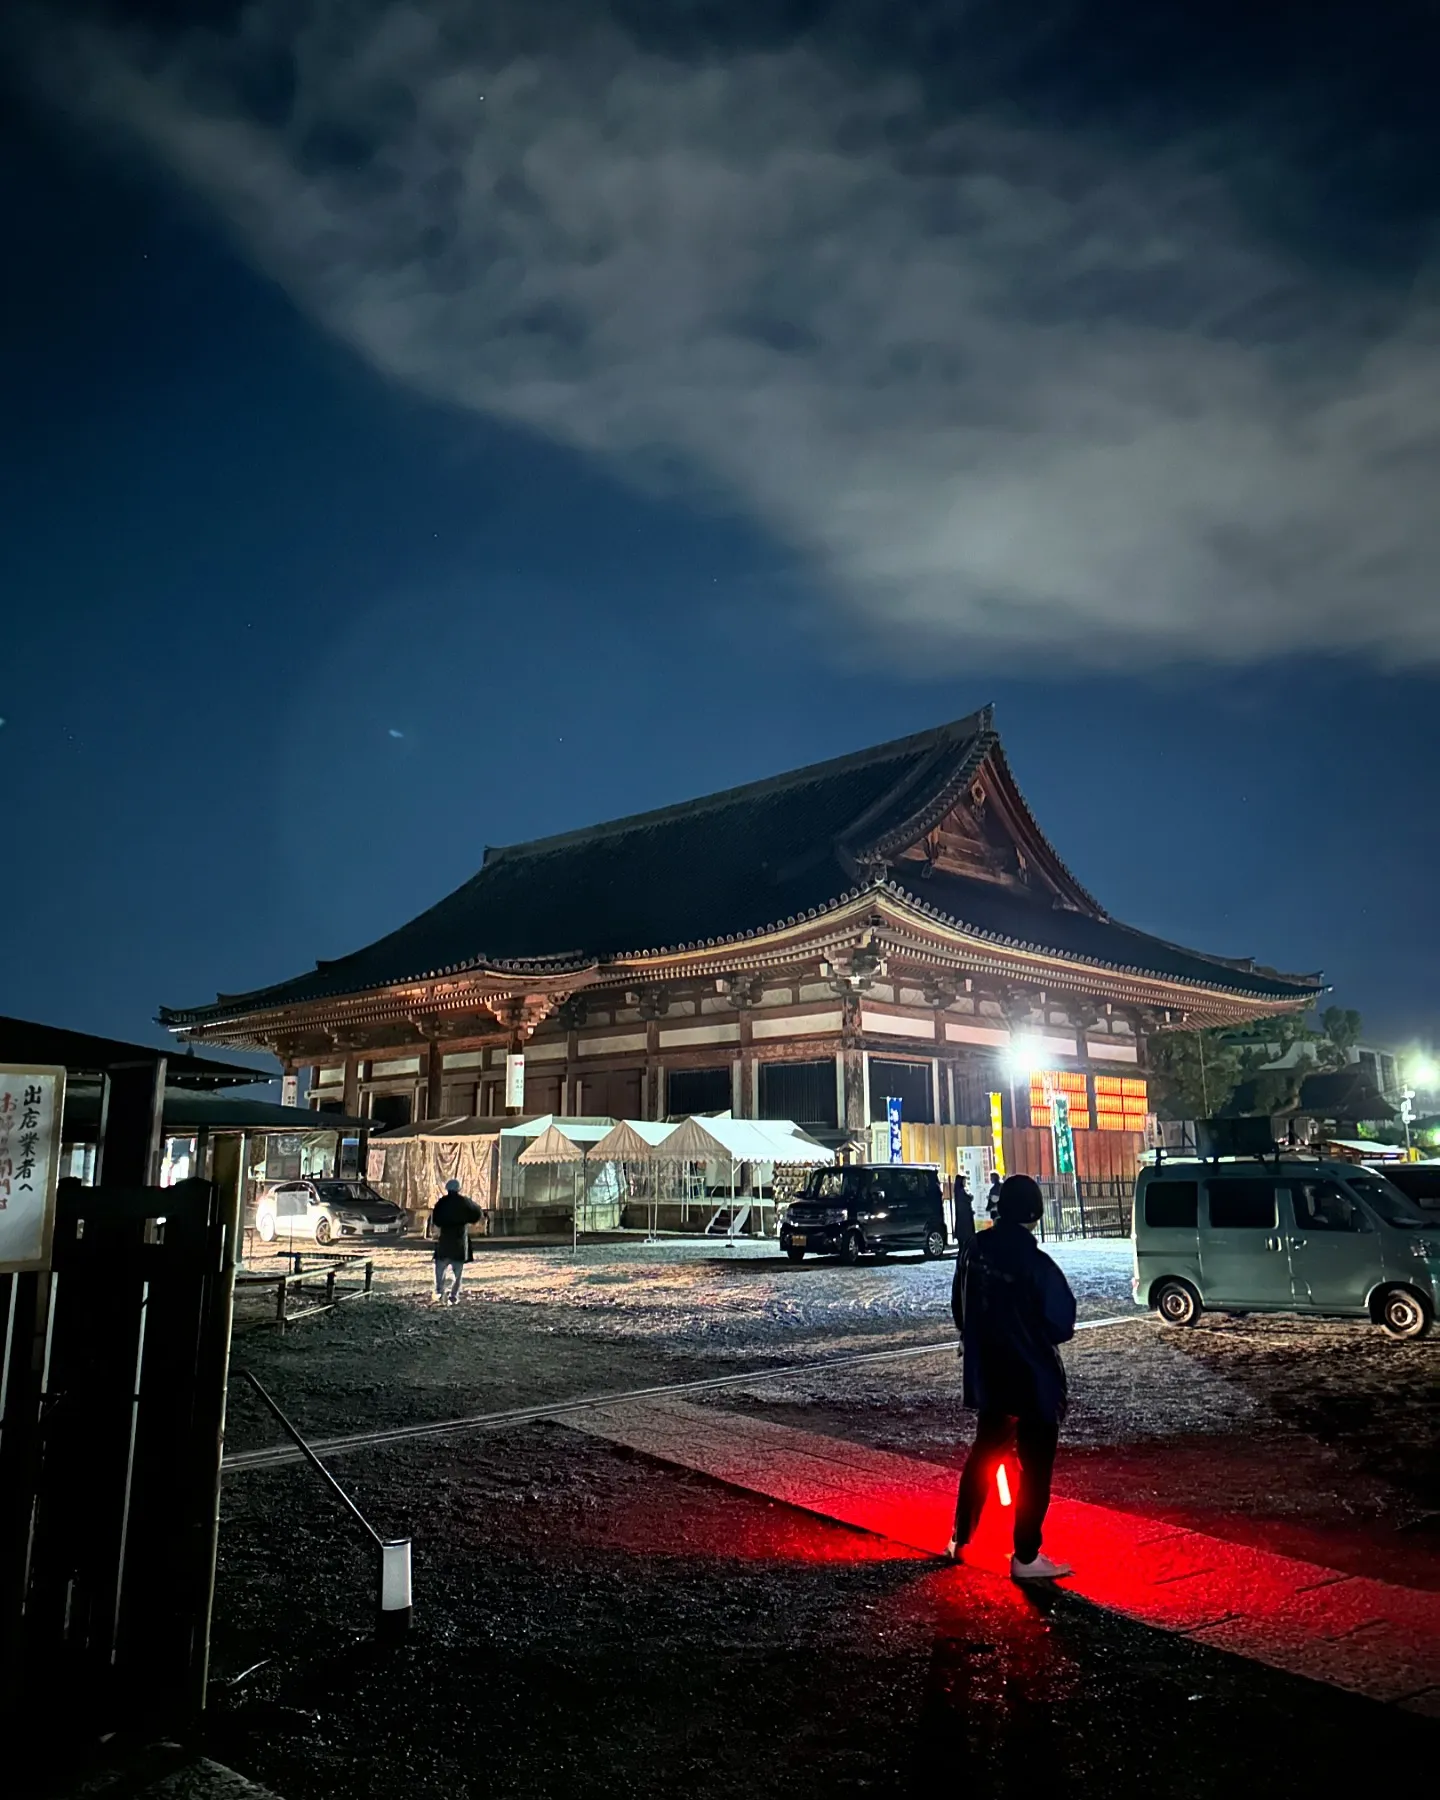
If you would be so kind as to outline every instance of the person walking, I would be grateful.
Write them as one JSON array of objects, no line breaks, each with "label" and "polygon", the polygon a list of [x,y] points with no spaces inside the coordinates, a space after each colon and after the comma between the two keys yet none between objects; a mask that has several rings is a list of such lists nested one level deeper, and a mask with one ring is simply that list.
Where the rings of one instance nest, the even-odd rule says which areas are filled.
[{"label": "person walking", "polygon": [[[435,1295],[437,1303],[458,1305],[465,1264],[472,1258],[469,1227],[482,1217],[482,1208],[462,1193],[460,1183],[453,1179],[447,1181],[445,1191],[433,1206],[431,1220],[435,1236]],[[453,1278],[453,1284],[447,1294],[446,1283],[447,1274]]]},{"label": "person walking", "polygon": [[986,1203],[986,1209],[992,1221],[997,1217],[998,1198],[1002,1185],[1002,1179],[998,1171],[992,1171],[991,1180]]},{"label": "person walking", "polygon": [[1043,1197],[1037,1182],[1025,1175],[1012,1175],[999,1186],[994,1228],[976,1235],[961,1252],[952,1289],[952,1312],[962,1339],[964,1404],[977,1412],[977,1429],[958,1487],[954,1531],[946,1554],[958,1560],[977,1528],[996,1465],[1013,1435],[1019,1466],[1010,1575],[1018,1581],[1056,1579],[1073,1571],[1042,1554],[1042,1536],[1060,1427],[1067,1406],[1067,1382],[1058,1347],[1074,1336],[1076,1305],[1063,1273],[1035,1242],[1031,1228],[1043,1217]]}]

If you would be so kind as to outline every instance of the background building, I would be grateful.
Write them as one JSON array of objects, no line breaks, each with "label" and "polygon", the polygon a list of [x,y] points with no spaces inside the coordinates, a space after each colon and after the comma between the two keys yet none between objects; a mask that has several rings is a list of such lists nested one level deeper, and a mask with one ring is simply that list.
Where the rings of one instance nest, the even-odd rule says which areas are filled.
[{"label": "background building", "polygon": [[741,788],[573,833],[488,852],[477,876],[415,920],[359,952],[268,988],[162,1014],[177,1034],[204,1042],[271,1049],[289,1070],[311,1069],[311,1105],[396,1126],[421,1118],[505,1113],[507,1058],[523,1056],[523,1090],[510,1090],[511,1111],[649,1119],[729,1108],[738,1117],[787,1118],[821,1130],[861,1132],[898,1096],[906,1122],[986,1126],[995,1091],[1012,1125],[1045,1124],[1045,1075],[1069,1094],[1077,1130],[1139,1132],[1146,1122],[1145,1037],[1159,1028],[1239,1023],[1310,1006],[1322,982],[1189,950],[1120,925],[1075,879],[1041,831],[1016,785],[988,710],[947,726]]}]

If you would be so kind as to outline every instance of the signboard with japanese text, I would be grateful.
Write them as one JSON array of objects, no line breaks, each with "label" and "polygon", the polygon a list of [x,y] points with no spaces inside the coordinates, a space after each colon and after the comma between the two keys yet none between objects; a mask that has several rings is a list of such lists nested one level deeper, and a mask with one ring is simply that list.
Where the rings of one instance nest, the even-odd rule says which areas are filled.
[{"label": "signboard with japanese text", "polygon": [[888,1134],[889,1161],[896,1164],[903,1162],[902,1099],[898,1097],[886,1097],[886,1114]]},{"label": "signboard with japanese text", "polygon": [[992,1092],[989,1096],[993,1154],[995,1171],[1003,1181],[1006,1176],[1006,1170],[1003,1137],[1003,1098],[1000,1092]]},{"label": "signboard with japanese text", "polygon": [[56,1187],[59,1174],[66,1072],[62,1067],[23,1067],[0,1064],[0,1273],[49,1268]]},{"label": "signboard with japanese text", "polygon": [[1057,1090],[1052,1092],[1050,1099],[1052,1137],[1057,1175],[1070,1176],[1075,1173],[1074,1139],[1069,1114],[1069,1100],[1066,1094]]},{"label": "signboard with japanese text", "polygon": [[296,1107],[299,1102],[299,1095],[298,1076],[291,1074],[282,1077],[282,1087],[281,1104],[287,1107]]},{"label": "signboard with japanese text", "polygon": [[524,1105],[525,1083],[525,1059],[523,1053],[511,1053],[506,1056],[505,1089],[505,1104],[508,1109],[522,1109]]}]

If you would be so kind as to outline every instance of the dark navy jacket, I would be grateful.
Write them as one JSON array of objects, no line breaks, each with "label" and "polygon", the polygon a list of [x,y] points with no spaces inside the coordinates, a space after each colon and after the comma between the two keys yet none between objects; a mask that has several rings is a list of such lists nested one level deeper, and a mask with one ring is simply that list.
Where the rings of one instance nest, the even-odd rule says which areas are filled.
[{"label": "dark navy jacket", "polygon": [[435,1234],[434,1255],[437,1260],[467,1262],[473,1259],[468,1226],[483,1217],[483,1209],[467,1196],[447,1191],[435,1202],[430,1220]]},{"label": "dark navy jacket", "polygon": [[963,1340],[964,1403],[972,1408],[1040,1417],[1057,1424],[1063,1417],[1066,1404],[1066,1376],[1056,1347],[1074,1337],[1076,1302],[1059,1267],[1041,1250],[1029,1230],[1016,1223],[998,1223],[962,1249],[952,1288],[952,1313]]}]

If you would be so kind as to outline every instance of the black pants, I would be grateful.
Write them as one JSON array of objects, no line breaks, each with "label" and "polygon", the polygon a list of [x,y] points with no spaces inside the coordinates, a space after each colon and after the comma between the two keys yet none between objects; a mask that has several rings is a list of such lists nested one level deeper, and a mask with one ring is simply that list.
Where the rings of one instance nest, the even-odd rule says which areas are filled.
[{"label": "black pants", "polygon": [[1014,1552],[1025,1563],[1032,1562],[1041,1549],[1043,1523],[1048,1509],[1059,1426],[1033,1413],[1015,1417],[1000,1411],[983,1410],[979,1413],[975,1439],[964,1465],[957,1498],[954,1534],[957,1548],[969,1542],[977,1528],[995,1470],[1014,1437],[1019,1467],[1018,1493],[1015,1497]]}]

